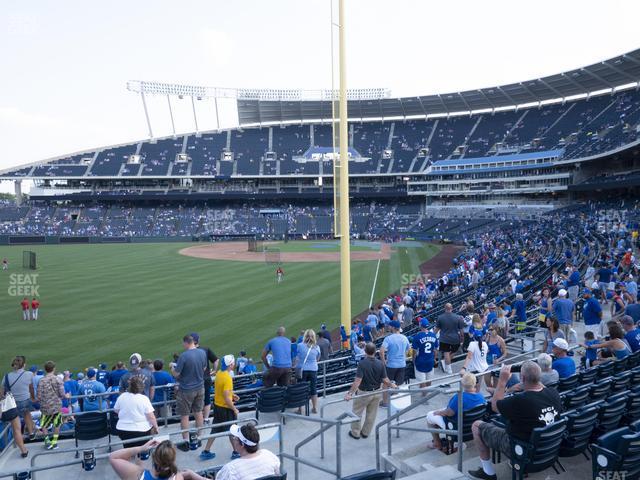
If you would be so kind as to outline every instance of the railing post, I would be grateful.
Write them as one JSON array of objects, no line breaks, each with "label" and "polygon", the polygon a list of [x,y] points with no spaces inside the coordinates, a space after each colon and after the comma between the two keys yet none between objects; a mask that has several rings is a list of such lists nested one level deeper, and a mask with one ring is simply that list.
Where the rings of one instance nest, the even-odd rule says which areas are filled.
[{"label": "railing post", "polygon": [[458,431],[457,433],[458,447],[458,470],[462,473],[463,453],[463,389],[461,380],[459,384],[458,401],[457,427]]},{"label": "railing post", "polygon": [[323,398],[326,399],[326,362],[327,361],[323,362]]},{"label": "railing post", "polygon": [[391,443],[391,432],[390,423],[389,419],[391,415],[390,411],[390,407],[388,403],[387,408],[387,420],[386,424],[387,430],[387,447],[388,455],[391,455],[392,450]]},{"label": "railing post", "polygon": [[336,456],[336,478],[341,480],[342,476],[342,452],[341,443],[342,439],[341,430],[342,423],[340,421],[336,426]]},{"label": "railing post", "polygon": [[168,426],[168,421],[167,396],[167,387],[163,388],[163,406],[164,422],[164,427],[167,428]]}]

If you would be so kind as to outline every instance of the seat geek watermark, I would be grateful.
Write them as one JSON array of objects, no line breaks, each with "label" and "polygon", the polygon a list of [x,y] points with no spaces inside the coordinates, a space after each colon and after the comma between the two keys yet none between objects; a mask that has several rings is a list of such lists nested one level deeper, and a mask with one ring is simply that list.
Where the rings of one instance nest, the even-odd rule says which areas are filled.
[{"label": "seat geek watermark", "polygon": [[20,274],[12,273],[9,277],[8,295],[14,297],[35,297],[39,296],[38,274]]}]

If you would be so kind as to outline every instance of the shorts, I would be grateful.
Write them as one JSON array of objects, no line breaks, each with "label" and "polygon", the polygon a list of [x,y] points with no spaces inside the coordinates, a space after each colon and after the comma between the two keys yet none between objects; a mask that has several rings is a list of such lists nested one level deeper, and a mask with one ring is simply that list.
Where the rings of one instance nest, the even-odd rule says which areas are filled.
[{"label": "shorts", "polygon": [[45,430],[50,427],[56,428],[62,426],[62,412],[56,413],[51,415],[43,414],[40,419],[40,428]]},{"label": "shorts", "polygon": [[270,367],[267,371],[263,378],[263,382],[265,387],[270,387],[276,384],[279,386],[287,386],[289,382],[291,370],[289,367],[284,368],[278,367]]},{"label": "shorts", "polygon": [[211,392],[213,384],[210,375],[206,374],[205,376],[204,383],[204,406],[210,406],[211,404]]},{"label": "shorts", "polygon": [[442,352],[448,352],[453,353],[457,352],[460,347],[460,343],[452,344],[442,342],[441,341],[439,350]]},{"label": "shorts", "polygon": [[212,421],[213,425],[214,425],[211,430],[211,434],[227,432],[229,431],[229,425],[215,426],[218,424],[229,422],[237,420],[237,417],[234,411],[228,408],[219,406],[214,404],[213,410],[214,414],[214,417]]},{"label": "shorts", "polygon": [[419,382],[426,382],[431,381],[434,375],[434,373],[433,369],[428,372],[421,372],[414,368],[414,370],[415,380]]},{"label": "shorts", "polygon": [[397,368],[393,368],[387,367],[386,369],[389,380],[394,382],[398,386],[403,384],[405,380],[405,373],[406,367]]},{"label": "shorts", "polygon": [[147,437],[151,435],[152,429],[150,429],[146,431],[133,431],[117,430],[117,434],[120,439],[123,443],[124,448],[138,447],[143,445],[148,442],[148,439],[138,440],[134,440],[142,437]]},{"label": "shorts", "polygon": [[499,451],[508,457],[510,456],[511,446],[510,438],[505,429],[488,422],[483,422],[480,426],[479,431],[482,442],[491,449]]},{"label": "shorts", "polygon": [[16,405],[19,415],[22,416],[34,410],[33,409],[32,403],[30,399],[25,400],[17,401],[16,400]]},{"label": "shorts", "polygon": [[313,396],[317,395],[317,371],[302,370],[302,376],[300,381],[305,382],[309,382],[310,389],[308,395]]},{"label": "shorts", "polygon": [[600,324],[596,324],[594,325],[585,325],[584,328],[584,332],[589,331],[593,333],[595,338],[599,338]]},{"label": "shorts", "polygon": [[176,395],[176,414],[180,416],[188,416],[193,413],[198,413],[203,411],[204,403],[204,389],[203,388],[196,390],[184,391],[179,389]]}]

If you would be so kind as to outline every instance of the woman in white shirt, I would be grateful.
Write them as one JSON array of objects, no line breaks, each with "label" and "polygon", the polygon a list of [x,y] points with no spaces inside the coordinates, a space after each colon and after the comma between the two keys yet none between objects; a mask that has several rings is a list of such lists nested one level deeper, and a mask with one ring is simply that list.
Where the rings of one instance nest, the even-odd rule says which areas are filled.
[{"label": "woman in white shirt", "polygon": [[127,392],[122,393],[118,398],[114,406],[114,410],[118,416],[118,421],[116,427],[119,437],[123,442],[126,447],[133,447],[140,446],[146,443],[147,439],[135,441],[128,441],[136,438],[149,436],[158,432],[158,426],[153,407],[148,397],[143,394],[144,388],[144,384],[142,378],[136,376],[132,376],[129,381]]},{"label": "woman in white shirt", "polygon": [[216,474],[216,480],[253,480],[268,476],[280,474],[280,461],[278,457],[268,450],[263,449],[259,449],[260,434],[253,424],[246,424],[241,427],[237,425],[232,425],[229,430],[231,443],[234,451],[238,451],[241,457],[228,463]]},{"label": "woman in white shirt", "polygon": [[[475,373],[484,373],[488,368],[487,358],[488,348],[488,344],[482,340],[483,335],[476,335],[469,345],[463,367],[460,372],[461,376],[468,372]],[[481,376],[480,376],[476,387],[477,391],[480,391],[481,385]]]}]

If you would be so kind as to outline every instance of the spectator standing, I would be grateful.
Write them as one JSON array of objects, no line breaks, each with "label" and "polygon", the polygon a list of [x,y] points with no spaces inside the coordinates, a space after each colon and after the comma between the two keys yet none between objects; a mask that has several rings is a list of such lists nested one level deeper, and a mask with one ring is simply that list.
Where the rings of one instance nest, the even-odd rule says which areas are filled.
[{"label": "spectator standing", "polygon": [[606,263],[603,263],[601,267],[596,274],[596,278],[603,299],[603,304],[608,304],[607,295],[607,291],[613,275],[613,272]]},{"label": "spectator standing", "polygon": [[569,340],[570,336],[570,332],[573,324],[575,311],[575,305],[571,300],[567,298],[567,291],[564,289],[560,289],[558,293],[558,298],[555,299],[553,303],[553,308],[554,316],[557,318],[560,328],[564,335],[565,339]]},{"label": "spectator standing", "polygon": [[240,351],[238,356],[236,360],[236,369],[238,374],[245,374],[244,370],[248,362],[248,358],[246,356],[246,352],[244,351]]},{"label": "spectator standing", "polygon": [[303,340],[298,346],[297,357],[297,367],[300,372],[300,380],[303,382],[308,382],[310,387],[310,396],[312,404],[312,413],[317,413],[317,405],[318,401],[317,392],[317,383],[318,361],[321,357],[321,351],[319,347],[316,343],[316,336],[313,330],[310,329],[305,332]]},{"label": "spectator standing", "polygon": [[474,422],[472,429],[475,443],[479,451],[481,467],[468,473],[473,477],[488,480],[497,480],[495,470],[490,458],[490,450],[493,449],[509,456],[511,448],[511,436],[521,440],[528,441],[533,429],[551,424],[558,418],[562,411],[562,402],[557,391],[552,388],[545,388],[540,381],[541,374],[540,367],[532,361],[525,361],[522,366],[520,374],[524,389],[523,393],[504,398],[507,383],[511,375],[511,365],[506,365],[501,369],[497,388],[492,398],[492,410],[502,415],[507,422],[506,430],[489,422],[479,421]]},{"label": "spectator standing", "polygon": [[632,352],[640,351],[640,330],[634,322],[632,317],[626,315],[621,318],[621,324],[625,332],[624,339],[629,346]]},{"label": "spectator standing", "polygon": [[145,444],[148,440],[135,440],[139,438],[149,436],[158,432],[158,427],[153,407],[149,399],[144,393],[144,382],[142,376],[131,376],[126,391],[119,396],[114,406],[114,410],[118,416],[118,420],[116,427],[118,436],[126,447],[137,447]]},{"label": "spectator standing", "polygon": [[[406,361],[406,355],[410,347],[409,341],[406,336],[400,333],[401,329],[399,321],[395,320],[389,323],[392,333],[386,336],[380,349],[380,358],[385,365],[386,369],[387,377],[398,386],[404,383],[405,379]],[[389,396],[388,392],[383,392],[383,406],[388,406],[389,400]]]},{"label": "spectator standing", "polygon": [[208,347],[202,347],[199,343],[200,337],[198,333],[189,334],[193,337],[196,347],[205,352],[207,360],[204,375],[204,400],[203,417],[206,423],[208,422],[211,409],[211,397],[213,385],[213,382],[211,374],[211,366],[215,372],[217,369],[218,356]]},{"label": "spectator standing", "polygon": [[326,339],[331,345],[332,339],[330,331],[327,330],[326,324],[323,323],[321,326],[320,335],[318,335]]},{"label": "spectator standing", "polygon": [[170,404],[165,407],[163,404],[170,399],[170,392],[169,388],[164,386],[174,384],[174,377],[168,372],[164,370],[164,362],[160,359],[156,359],[153,363],[153,374],[155,385],[155,392],[152,400],[156,414],[156,417],[163,417],[169,415],[171,410]]},{"label": "spectator standing", "polygon": [[[285,335],[286,331],[284,326],[278,328],[276,337],[272,338],[265,346],[262,353],[262,359],[263,363],[268,370],[264,376],[264,383],[265,387],[270,387],[276,384],[279,386],[285,386],[289,384],[290,374],[292,365],[291,354],[291,342]],[[269,362],[267,356],[270,352],[273,357],[272,363]]]},{"label": "spectator standing", "polygon": [[511,318],[515,320],[516,330],[517,333],[521,333],[525,331],[527,324],[526,302],[524,301],[522,292],[516,294],[516,299],[513,304],[513,308]]},{"label": "spectator standing", "polygon": [[320,361],[325,361],[329,359],[331,353],[333,352],[331,342],[325,336],[319,335],[317,337],[317,344],[321,352]]},{"label": "spectator standing", "polygon": [[143,383],[144,389],[144,394],[150,399],[152,399],[154,395],[154,379],[151,371],[146,368],[146,362],[143,363],[141,355],[138,353],[133,353],[130,357],[129,362],[131,369],[122,375],[119,381],[119,392],[125,392],[129,383],[130,378],[135,377],[140,377]]},{"label": "spectator standing", "polygon": [[3,394],[10,391],[14,397],[19,417],[24,420],[25,428],[25,432],[31,440],[35,439],[36,431],[34,422],[31,413],[33,409],[32,403],[35,399],[35,392],[32,381],[34,374],[30,371],[24,369],[25,365],[25,358],[22,356],[16,356],[11,363],[12,371],[6,374],[0,386],[3,390]]},{"label": "spectator standing", "polygon": [[268,450],[259,448],[260,436],[256,427],[251,424],[246,424],[241,427],[237,425],[232,425],[229,430],[230,436],[230,441],[234,451],[238,452],[240,457],[224,465],[216,475],[216,480],[248,480],[262,478],[280,474],[280,461],[278,457]]},{"label": "spectator standing", "polygon": [[[208,365],[207,355],[204,350],[197,348],[193,335],[184,335],[183,340],[184,351],[179,357],[176,365],[172,367],[171,373],[178,381],[178,388],[176,396],[176,412],[180,417],[181,429],[186,431],[189,427],[190,415],[193,414],[197,428],[201,428],[204,424],[203,412],[204,404],[204,375]],[[182,443],[177,447],[184,451],[189,451],[188,443]],[[184,431],[182,435],[184,440],[188,440],[188,432]]]},{"label": "spectator standing", "polygon": [[463,331],[465,326],[463,317],[453,313],[453,307],[449,302],[444,306],[445,312],[437,317],[436,324],[436,333],[439,333],[440,351],[444,353],[444,362],[442,362],[442,368],[444,372],[450,374],[452,373],[451,364],[451,360],[452,354],[458,351],[463,340]]},{"label": "spectator standing", "polygon": [[106,392],[106,389],[102,383],[97,380],[97,371],[91,367],[87,372],[87,380],[78,385],[78,394],[86,397],[80,399],[81,407],[82,411],[106,411],[108,404],[105,396],[99,395]]},{"label": "spectator standing", "polygon": [[123,361],[118,361],[116,364],[114,369],[109,373],[108,382],[108,386],[113,388],[115,387],[119,387],[121,378],[129,371],[125,367]]},{"label": "spectator standing", "polygon": [[105,387],[109,387],[109,372],[107,369],[107,365],[104,363],[99,363],[98,368],[96,376],[96,380],[97,380],[102,383]]},{"label": "spectator standing", "polygon": [[599,326],[602,320],[603,314],[602,308],[598,299],[594,297],[590,289],[584,289],[583,294],[584,302],[582,314],[585,326],[585,331],[590,331],[597,335],[599,330]]},{"label": "spectator standing", "polygon": [[575,267],[570,267],[567,273],[567,282],[566,284],[568,293],[568,297],[571,301],[575,303],[578,297],[579,292],[580,280],[580,273],[577,267],[573,266]]},{"label": "spectator standing", "polygon": [[[378,410],[381,394],[371,394],[369,393],[379,390],[383,384],[388,387],[395,387],[395,384],[389,380],[384,363],[380,360],[375,358],[376,348],[374,344],[370,342],[365,345],[365,352],[366,356],[359,362],[353,383],[345,396],[345,400],[349,401],[356,395],[353,406],[353,413],[362,419],[360,422],[352,422],[349,436],[355,439],[366,438],[369,436],[374,425]],[[359,397],[357,393],[370,394],[370,395]],[[363,414],[364,412],[364,423],[362,423]]]},{"label": "spectator standing", "polygon": [[420,387],[423,388],[429,386],[434,374],[435,358],[437,358],[438,344],[438,340],[434,332],[429,330],[430,324],[428,318],[422,318],[420,322],[420,332],[415,335],[412,340],[412,352],[414,367],[414,372],[416,380],[420,382]]},{"label": "spectator standing", "polygon": [[[70,395],[65,394],[63,381],[55,375],[55,362],[49,361],[44,364],[45,376],[38,382],[37,399],[40,405],[41,416],[40,421],[40,429],[45,436],[44,442],[46,450],[54,450],[58,448],[57,442],[62,422],[62,400]],[[53,434],[50,439],[48,429],[53,427]]]},{"label": "spectator standing", "polygon": [[552,353],[553,343],[556,338],[560,338],[565,339],[564,334],[561,330],[557,319],[553,316],[549,316],[546,320],[546,325],[547,329],[544,331],[543,352],[550,354]]},{"label": "spectator standing", "polygon": [[[229,428],[225,425],[217,425],[232,421],[237,420],[239,412],[235,405],[239,398],[233,391],[233,380],[231,376],[235,366],[235,357],[230,354],[223,357],[221,366],[221,370],[216,373],[214,385],[214,415],[213,426],[211,430],[211,434],[226,432]],[[214,442],[215,438],[209,438],[204,449],[200,455],[200,460],[209,460],[215,458],[215,453],[211,452],[210,450]],[[234,450],[232,454],[232,459],[239,458],[239,453]]]}]

